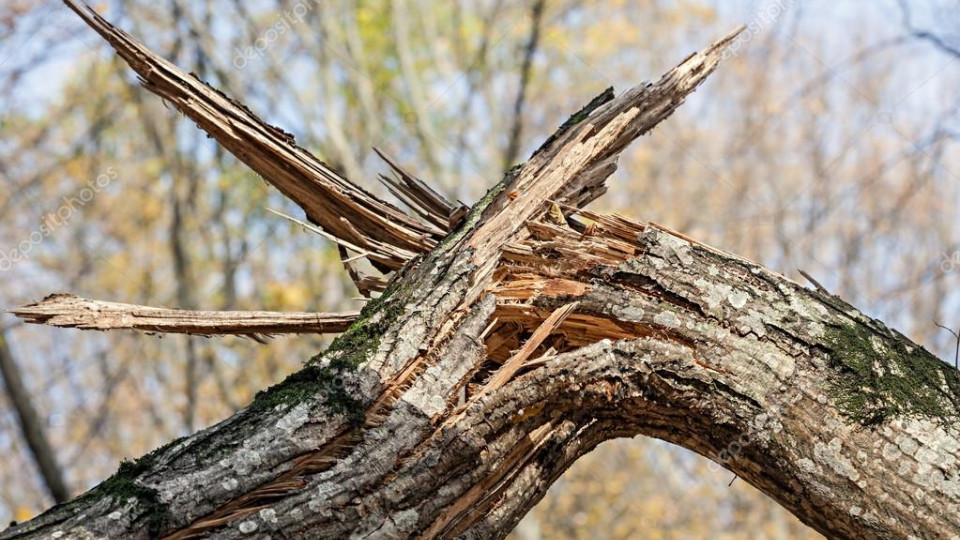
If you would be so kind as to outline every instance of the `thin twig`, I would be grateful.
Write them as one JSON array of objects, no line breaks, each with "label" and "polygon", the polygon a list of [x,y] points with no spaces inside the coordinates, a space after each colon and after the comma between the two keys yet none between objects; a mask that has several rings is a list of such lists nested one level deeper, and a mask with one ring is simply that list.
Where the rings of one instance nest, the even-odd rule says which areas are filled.
[{"label": "thin twig", "polygon": [[945,326],[934,320],[934,324],[938,327],[942,329],[947,330],[956,339],[955,362],[955,369],[960,370],[960,329],[956,330],[956,331],[950,328]]},{"label": "thin twig", "polygon": [[798,272],[806,279],[820,292],[830,295],[831,293],[821,284],[808,273],[801,269],[798,269]]}]

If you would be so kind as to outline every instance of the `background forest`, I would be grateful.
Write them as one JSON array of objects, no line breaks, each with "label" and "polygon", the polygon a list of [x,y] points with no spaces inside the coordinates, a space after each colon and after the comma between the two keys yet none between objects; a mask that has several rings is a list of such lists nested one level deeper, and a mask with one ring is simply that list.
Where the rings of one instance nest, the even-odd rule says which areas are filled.
[{"label": "background forest", "polygon": [[[394,202],[375,178],[388,167],[371,151],[375,146],[456,199],[471,204],[512,165],[521,161],[572,112],[609,85],[619,89],[656,77],[688,54],[745,21],[749,26],[726,64],[677,114],[626,152],[599,209],[667,225],[697,239],[754,259],[803,283],[798,268],[870,315],[883,319],[953,364],[955,339],[937,326],[960,327],[960,164],[956,152],[960,123],[960,8],[950,0],[911,1],[505,0],[299,0],[131,0],[102,2],[97,9],[163,56],[243,101],[348,177]],[[332,244],[267,210],[301,217],[300,211],[171,108],[138,87],[129,69],[59,1],[1,0],[0,22],[0,308],[6,310],[60,290],[102,300],[185,308],[338,311],[363,305]],[[89,332],[30,326],[0,314],[0,522],[29,519],[64,496],[79,494],[112,473],[121,459],[135,457],[173,438],[207,427],[249,403],[256,391],[280,380],[326,344],[321,337],[283,337],[262,344],[241,338],[214,339]],[[818,538],[770,500],[711,461],[658,441],[638,438],[605,444],[572,467],[514,533],[514,538]],[[21,418],[34,433],[25,438]]]}]

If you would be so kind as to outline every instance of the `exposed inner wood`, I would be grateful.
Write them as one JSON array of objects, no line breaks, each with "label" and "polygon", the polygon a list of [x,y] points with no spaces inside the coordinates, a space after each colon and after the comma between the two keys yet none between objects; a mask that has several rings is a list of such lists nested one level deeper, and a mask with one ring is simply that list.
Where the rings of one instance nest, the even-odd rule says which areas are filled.
[{"label": "exposed inner wood", "polygon": [[327,313],[297,312],[237,311],[203,311],[163,308],[85,299],[69,294],[53,294],[36,303],[30,304],[11,310],[13,314],[31,323],[87,330],[103,330],[128,329],[148,332],[188,334],[205,336],[226,335],[239,335],[258,340],[277,334],[338,333],[345,331],[359,317],[359,312]]},{"label": "exposed inner wood", "polygon": [[[467,369],[456,387],[430,391],[448,396],[446,411],[431,418],[429,425],[438,426],[501,388],[525,370],[536,369],[538,359],[549,358],[604,338],[646,336],[648,330],[587,313],[572,313],[576,303],[559,310],[533,306],[533,299],[563,291],[585,294],[590,286],[577,282],[576,272],[594,265],[623,260],[635,252],[630,233],[643,228],[616,216],[600,216],[583,210],[577,222],[566,217],[605,191],[604,181],[615,169],[618,154],[627,144],[669,116],[714,69],[738,30],[685,60],[656,83],[640,85],[615,98],[607,91],[580,117],[560,129],[530,160],[510,174],[507,184],[460,243],[437,255],[450,270],[441,274],[423,274],[422,294],[437,295],[431,317],[438,323],[418,346],[422,352],[402,362],[388,355],[368,363],[366,370],[379,370],[384,381],[365,414],[361,430],[340,441],[363,445],[363,434],[384,429],[404,396],[429,383],[421,377],[430,368],[453,362]],[[218,140],[304,208],[310,220],[341,241],[341,259],[350,260],[345,249],[369,251],[381,270],[395,270],[413,254],[436,246],[438,229],[451,230],[463,212],[438,198],[418,180],[391,163],[400,180],[387,183],[430,223],[423,225],[389,208],[367,202],[368,195],[335,175],[287,139],[214,90],[177,70],[95,14],[77,8],[86,21],[105,37],[144,79],[147,88],[175,104]],[[192,538],[255,513],[271,501],[298,494],[310,477],[330,467],[345,450],[343,442],[329,443],[295,457],[281,474],[166,535],[170,538]],[[486,348],[469,334],[471,325],[491,326],[486,342],[503,341],[488,358]],[[416,461],[417,447],[411,447],[399,455],[401,462]],[[472,368],[459,352],[469,348],[476,357]],[[358,286],[368,280],[345,263]],[[455,522],[470,523],[457,516],[449,521],[441,519],[441,530]],[[537,297],[524,297],[524,286],[539,290]],[[529,461],[529,452],[507,470]],[[566,280],[543,281],[554,272]],[[543,265],[545,253],[560,259]],[[468,401],[458,405],[453,395],[459,393]],[[585,239],[591,242],[589,249],[574,244]],[[491,296],[490,309],[479,297]],[[589,240],[607,230],[612,231],[596,241]],[[257,125],[254,135],[241,128]],[[426,445],[431,439],[429,430],[423,432]],[[460,299],[443,291],[451,287]],[[390,339],[403,341],[403,332]],[[441,217],[447,212],[446,229]]]},{"label": "exposed inner wood", "polygon": [[416,213],[425,220],[436,227],[435,233],[445,235],[453,231],[467,215],[469,208],[462,204],[455,204],[448,201],[426,183],[404,169],[380,150],[375,148],[376,153],[388,164],[396,175],[396,179],[386,175],[380,175],[380,180],[389,188],[392,193],[403,201]]},{"label": "exposed inner wood", "polygon": [[[590,270],[615,267],[638,253],[637,235],[649,226],[625,218],[578,210],[574,216],[590,223],[590,234],[583,234],[542,221],[530,221],[524,242],[513,247],[530,255],[520,264],[510,257],[511,250],[505,251],[487,291],[495,297],[495,307],[485,328],[486,361],[477,369],[466,387],[466,403],[452,405],[434,424],[449,426],[462,417],[467,407],[522,374],[545,367],[551,358],[605,340],[649,338],[684,341],[667,329],[654,324],[625,320],[604,313],[577,313],[578,303],[567,300],[586,296],[592,291]],[[281,477],[166,538],[176,540],[200,537],[208,531],[256,513],[274,497],[301,490],[305,479],[336,462],[336,452],[343,452],[342,445],[336,444],[302,456],[292,470]],[[368,411],[364,430],[381,426],[399,397],[405,393],[424,368],[422,364],[412,362],[395,379],[394,386],[385,388],[380,399]],[[499,481],[492,477],[463,497],[461,505],[453,507],[430,530],[442,530],[472,515],[474,499]],[[517,460],[529,460],[534,447],[520,446],[514,455]],[[508,461],[501,474],[514,474],[519,461],[510,465]],[[624,240],[631,235],[635,238],[632,243]]]},{"label": "exposed inner wood", "polygon": [[573,302],[555,310],[537,327],[519,350],[504,362],[502,366],[490,377],[486,383],[474,397],[479,397],[488,392],[501,387],[515,375],[524,364],[554,331],[564,322],[577,307],[577,303]]},{"label": "exposed inner wood", "polygon": [[[404,253],[422,253],[432,248],[443,234],[434,227],[417,221],[390,204],[380,200],[344,178],[306,150],[297,145],[292,135],[264,122],[245,106],[152,52],[123,31],[113,26],[90,7],[66,0],[66,4],[105,39],[138,74],[144,87],[165,100],[191,119],[224,147],[301,207],[309,220],[334,236],[374,253],[381,253],[384,260],[375,262],[384,271],[395,270],[407,262]],[[385,245],[395,249],[386,251]]]},{"label": "exposed inner wood", "polygon": [[[505,363],[522,343],[528,344],[534,332],[543,327],[552,310],[541,306],[584,296],[591,290],[590,278],[584,271],[604,266],[611,267],[627,260],[638,252],[636,245],[623,239],[639,234],[646,226],[619,216],[606,216],[579,209],[575,216],[589,222],[587,234],[542,220],[527,223],[528,237],[523,243],[509,245],[488,291],[497,297],[497,306],[493,316],[497,322],[485,339],[489,360],[497,364]],[[647,325],[586,313],[575,312],[567,316],[537,343],[538,347],[526,355],[533,358],[567,352],[605,339],[617,340],[646,337],[663,332]]]},{"label": "exposed inner wood", "polygon": [[524,225],[548,211],[550,204],[582,206],[588,202],[579,197],[582,193],[603,185],[607,177],[613,172],[617,156],[630,142],[646,133],[666,118],[716,69],[726,48],[742,32],[741,27],[702,50],[689,56],[655,83],[638,85],[599,107],[578,124],[550,141],[520,168],[511,184],[507,186],[509,196],[501,198],[487,211],[488,218],[473,232],[466,246],[474,250],[474,261],[486,261],[500,252],[505,245],[523,237]]}]

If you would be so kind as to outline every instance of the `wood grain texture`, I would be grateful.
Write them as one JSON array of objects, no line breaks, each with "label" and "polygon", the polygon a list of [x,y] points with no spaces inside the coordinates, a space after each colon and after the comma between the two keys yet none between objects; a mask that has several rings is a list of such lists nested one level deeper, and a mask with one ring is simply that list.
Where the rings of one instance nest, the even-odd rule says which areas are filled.
[{"label": "wood grain texture", "polygon": [[191,119],[226,149],[302,208],[310,221],[331,234],[367,250],[381,253],[386,262],[376,261],[385,271],[397,269],[410,258],[433,247],[439,238],[435,232],[388,203],[375,197],[340,175],[296,143],[292,135],[263,121],[245,106],[154,53],[123,31],[112,25],[91,8],[70,0],[64,0],[66,4],[103,37],[124,61],[139,75],[141,84]]},{"label": "wood grain texture", "polygon": [[163,308],[84,299],[70,294],[53,294],[40,301],[11,310],[13,314],[31,323],[87,330],[106,330],[127,329],[159,333],[175,333],[207,336],[222,335],[241,335],[259,339],[273,334],[342,333],[359,317],[359,312],[328,313],[247,311],[204,311]]}]

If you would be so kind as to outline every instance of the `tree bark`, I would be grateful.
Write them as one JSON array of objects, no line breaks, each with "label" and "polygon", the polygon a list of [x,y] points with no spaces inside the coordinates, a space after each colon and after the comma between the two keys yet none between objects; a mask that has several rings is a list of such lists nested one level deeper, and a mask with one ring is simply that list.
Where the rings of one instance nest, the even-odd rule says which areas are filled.
[{"label": "tree bark", "polygon": [[524,164],[513,170],[473,208],[460,228],[400,268],[382,296],[368,304],[348,331],[292,377],[260,393],[250,406],[217,425],[121,466],[114,476],[82,497],[2,534],[0,538],[240,538],[503,538],[576,459],[608,439],[641,434],[661,438],[709,457],[777,500],[811,527],[832,538],[951,538],[960,530],[960,445],[956,421],[960,404],[960,381],[957,372],[896,332],[823,291],[811,291],[759,265],[699,243],[659,225],[596,214],[581,207],[601,194],[621,149],[664,119],[713,71],[736,33],[683,61],[657,83],[638,86],[617,97],[607,92],[570,120]]}]

